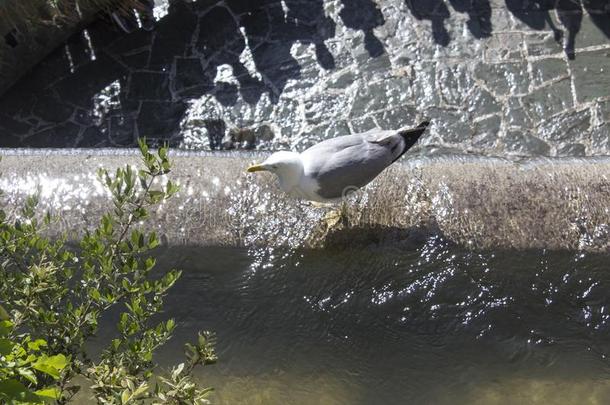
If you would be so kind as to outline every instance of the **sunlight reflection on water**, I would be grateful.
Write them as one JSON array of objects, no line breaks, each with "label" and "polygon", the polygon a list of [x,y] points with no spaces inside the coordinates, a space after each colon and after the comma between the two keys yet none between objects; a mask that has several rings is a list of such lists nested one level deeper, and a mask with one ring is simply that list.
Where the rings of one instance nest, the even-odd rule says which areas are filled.
[{"label": "sunlight reflection on water", "polygon": [[[603,381],[610,371],[605,359],[610,347],[606,288],[610,284],[605,255],[544,251],[468,251],[435,237],[418,249],[400,252],[388,247],[334,251],[300,249],[277,251],[253,272],[253,263],[260,259],[248,249],[170,248],[161,255],[160,262],[186,269],[184,277],[169,300],[168,316],[176,316],[180,323],[175,350],[171,349],[166,359],[175,359],[181,341],[186,340],[199,328],[213,329],[219,334],[220,363],[202,372],[200,377],[217,388],[220,403],[254,403],[263,394],[265,404],[302,403],[318,403],[328,397],[339,403],[404,403],[405,398],[414,403],[465,404],[538,403],[541,395],[557,404],[569,404],[587,386],[593,400],[603,402],[610,397],[610,387]],[[326,375],[321,385],[304,376]],[[509,392],[520,386],[519,403]],[[181,305],[188,296],[189,306]]]}]

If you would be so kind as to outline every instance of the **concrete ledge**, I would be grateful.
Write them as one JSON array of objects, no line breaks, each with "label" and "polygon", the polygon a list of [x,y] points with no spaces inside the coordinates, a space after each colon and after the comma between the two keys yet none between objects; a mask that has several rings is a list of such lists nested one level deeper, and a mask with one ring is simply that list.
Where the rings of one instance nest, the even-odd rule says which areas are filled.
[{"label": "concrete ledge", "polygon": [[[538,248],[595,251],[608,250],[610,183],[610,158],[580,159],[540,159],[516,161],[468,156],[455,156],[405,159],[385,172],[362,192],[347,199],[345,221],[328,229],[324,216],[330,211],[289,199],[279,193],[272,175],[249,176],[243,171],[249,163],[262,158],[260,154],[174,153],[175,170],[169,175],[183,187],[177,197],[156,211],[149,221],[169,244],[286,247],[331,247],[396,244],[409,248],[431,233],[439,234],[451,241],[477,248]],[[0,186],[4,193],[2,206],[14,216],[25,196],[40,187],[42,207],[59,215],[59,221],[51,232],[72,232],[94,226],[108,205],[108,197],[96,178],[96,170],[102,166],[110,169],[125,164],[138,164],[138,157],[134,150],[62,150],[58,151],[2,150]]]}]

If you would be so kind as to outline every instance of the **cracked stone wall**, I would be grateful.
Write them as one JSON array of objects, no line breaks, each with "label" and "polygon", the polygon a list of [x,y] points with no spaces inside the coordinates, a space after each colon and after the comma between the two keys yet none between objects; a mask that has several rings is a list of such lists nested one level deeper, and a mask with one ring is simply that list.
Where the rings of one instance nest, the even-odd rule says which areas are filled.
[{"label": "cracked stone wall", "polygon": [[588,156],[610,153],[610,2],[603,0],[291,0],[157,1],[155,30],[123,34],[104,21],[98,21],[40,63],[33,71],[0,98],[0,147],[84,147],[133,146],[138,135],[188,149],[256,148],[260,149],[303,148],[323,138],[378,128],[387,129],[411,125],[428,116],[434,123],[419,148],[427,153],[451,151],[498,155]]}]

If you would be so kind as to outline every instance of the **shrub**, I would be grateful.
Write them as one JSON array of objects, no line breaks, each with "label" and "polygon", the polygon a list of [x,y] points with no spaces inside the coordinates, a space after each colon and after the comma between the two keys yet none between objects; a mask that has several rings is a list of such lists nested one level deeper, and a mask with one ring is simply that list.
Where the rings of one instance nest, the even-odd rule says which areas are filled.
[{"label": "shrub", "polygon": [[[143,168],[139,171],[128,165],[111,174],[102,168],[97,175],[111,194],[113,209],[103,216],[95,230],[85,232],[77,246],[69,244],[67,236],[52,240],[45,236],[45,230],[54,225],[55,218],[48,214],[42,218],[37,212],[37,196],[29,197],[17,218],[10,219],[0,210],[0,300],[3,307],[0,339],[0,399],[13,404],[51,402],[59,404],[68,403],[80,388],[74,381],[76,376],[84,377],[98,404],[199,404],[206,403],[210,389],[200,387],[192,378],[193,367],[214,362],[213,336],[206,332],[200,333],[196,345],[187,345],[185,362],[174,367],[165,375],[159,371],[153,354],[170,339],[175,328],[174,319],[159,321],[165,295],[180,277],[180,271],[172,270],[162,274],[152,273],[156,261],[150,252],[160,243],[155,233],[145,231],[140,224],[147,219],[149,209],[173,196],[179,188],[171,181],[155,186],[171,169],[167,147],[160,147],[156,153],[151,153],[145,142],[140,140]],[[100,318],[113,308],[119,308],[116,336],[95,359],[90,353],[90,341],[98,332]]]}]

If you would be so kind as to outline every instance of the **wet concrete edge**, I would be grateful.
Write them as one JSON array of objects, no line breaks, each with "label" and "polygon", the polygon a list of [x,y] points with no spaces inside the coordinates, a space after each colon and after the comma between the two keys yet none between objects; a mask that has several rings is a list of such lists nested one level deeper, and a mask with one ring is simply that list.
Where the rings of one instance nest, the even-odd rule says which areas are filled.
[{"label": "wet concrete edge", "polygon": [[[446,239],[475,248],[538,248],[607,251],[610,217],[607,203],[610,199],[610,157],[553,159],[545,158],[515,160],[462,155],[440,157],[410,157],[388,169],[348,205],[343,228],[369,230],[373,234],[393,229],[426,229],[441,233]],[[319,226],[323,215],[312,213],[313,208],[285,197],[278,189],[271,175],[255,176],[245,174],[246,165],[263,157],[264,153],[239,153],[173,152],[175,168],[168,178],[182,186],[181,192],[159,210],[153,212],[149,222],[169,244],[237,246],[273,243],[281,244],[289,240],[275,237],[283,228],[283,221],[298,225],[301,216],[305,227],[318,227],[317,231],[294,233],[296,243],[304,247],[328,246],[328,229]],[[95,173],[100,166],[110,169],[127,164],[138,165],[139,159],[136,150],[62,150],[52,151],[20,150],[0,150],[0,187],[3,191],[2,206],[11,215],[16,215],[26,195],[42,186],[41,207],[60,215],[52,233],[92,228],[109,205],[107,197],[96,184]],[[271,214],[276,225],[264,226]]]}]

